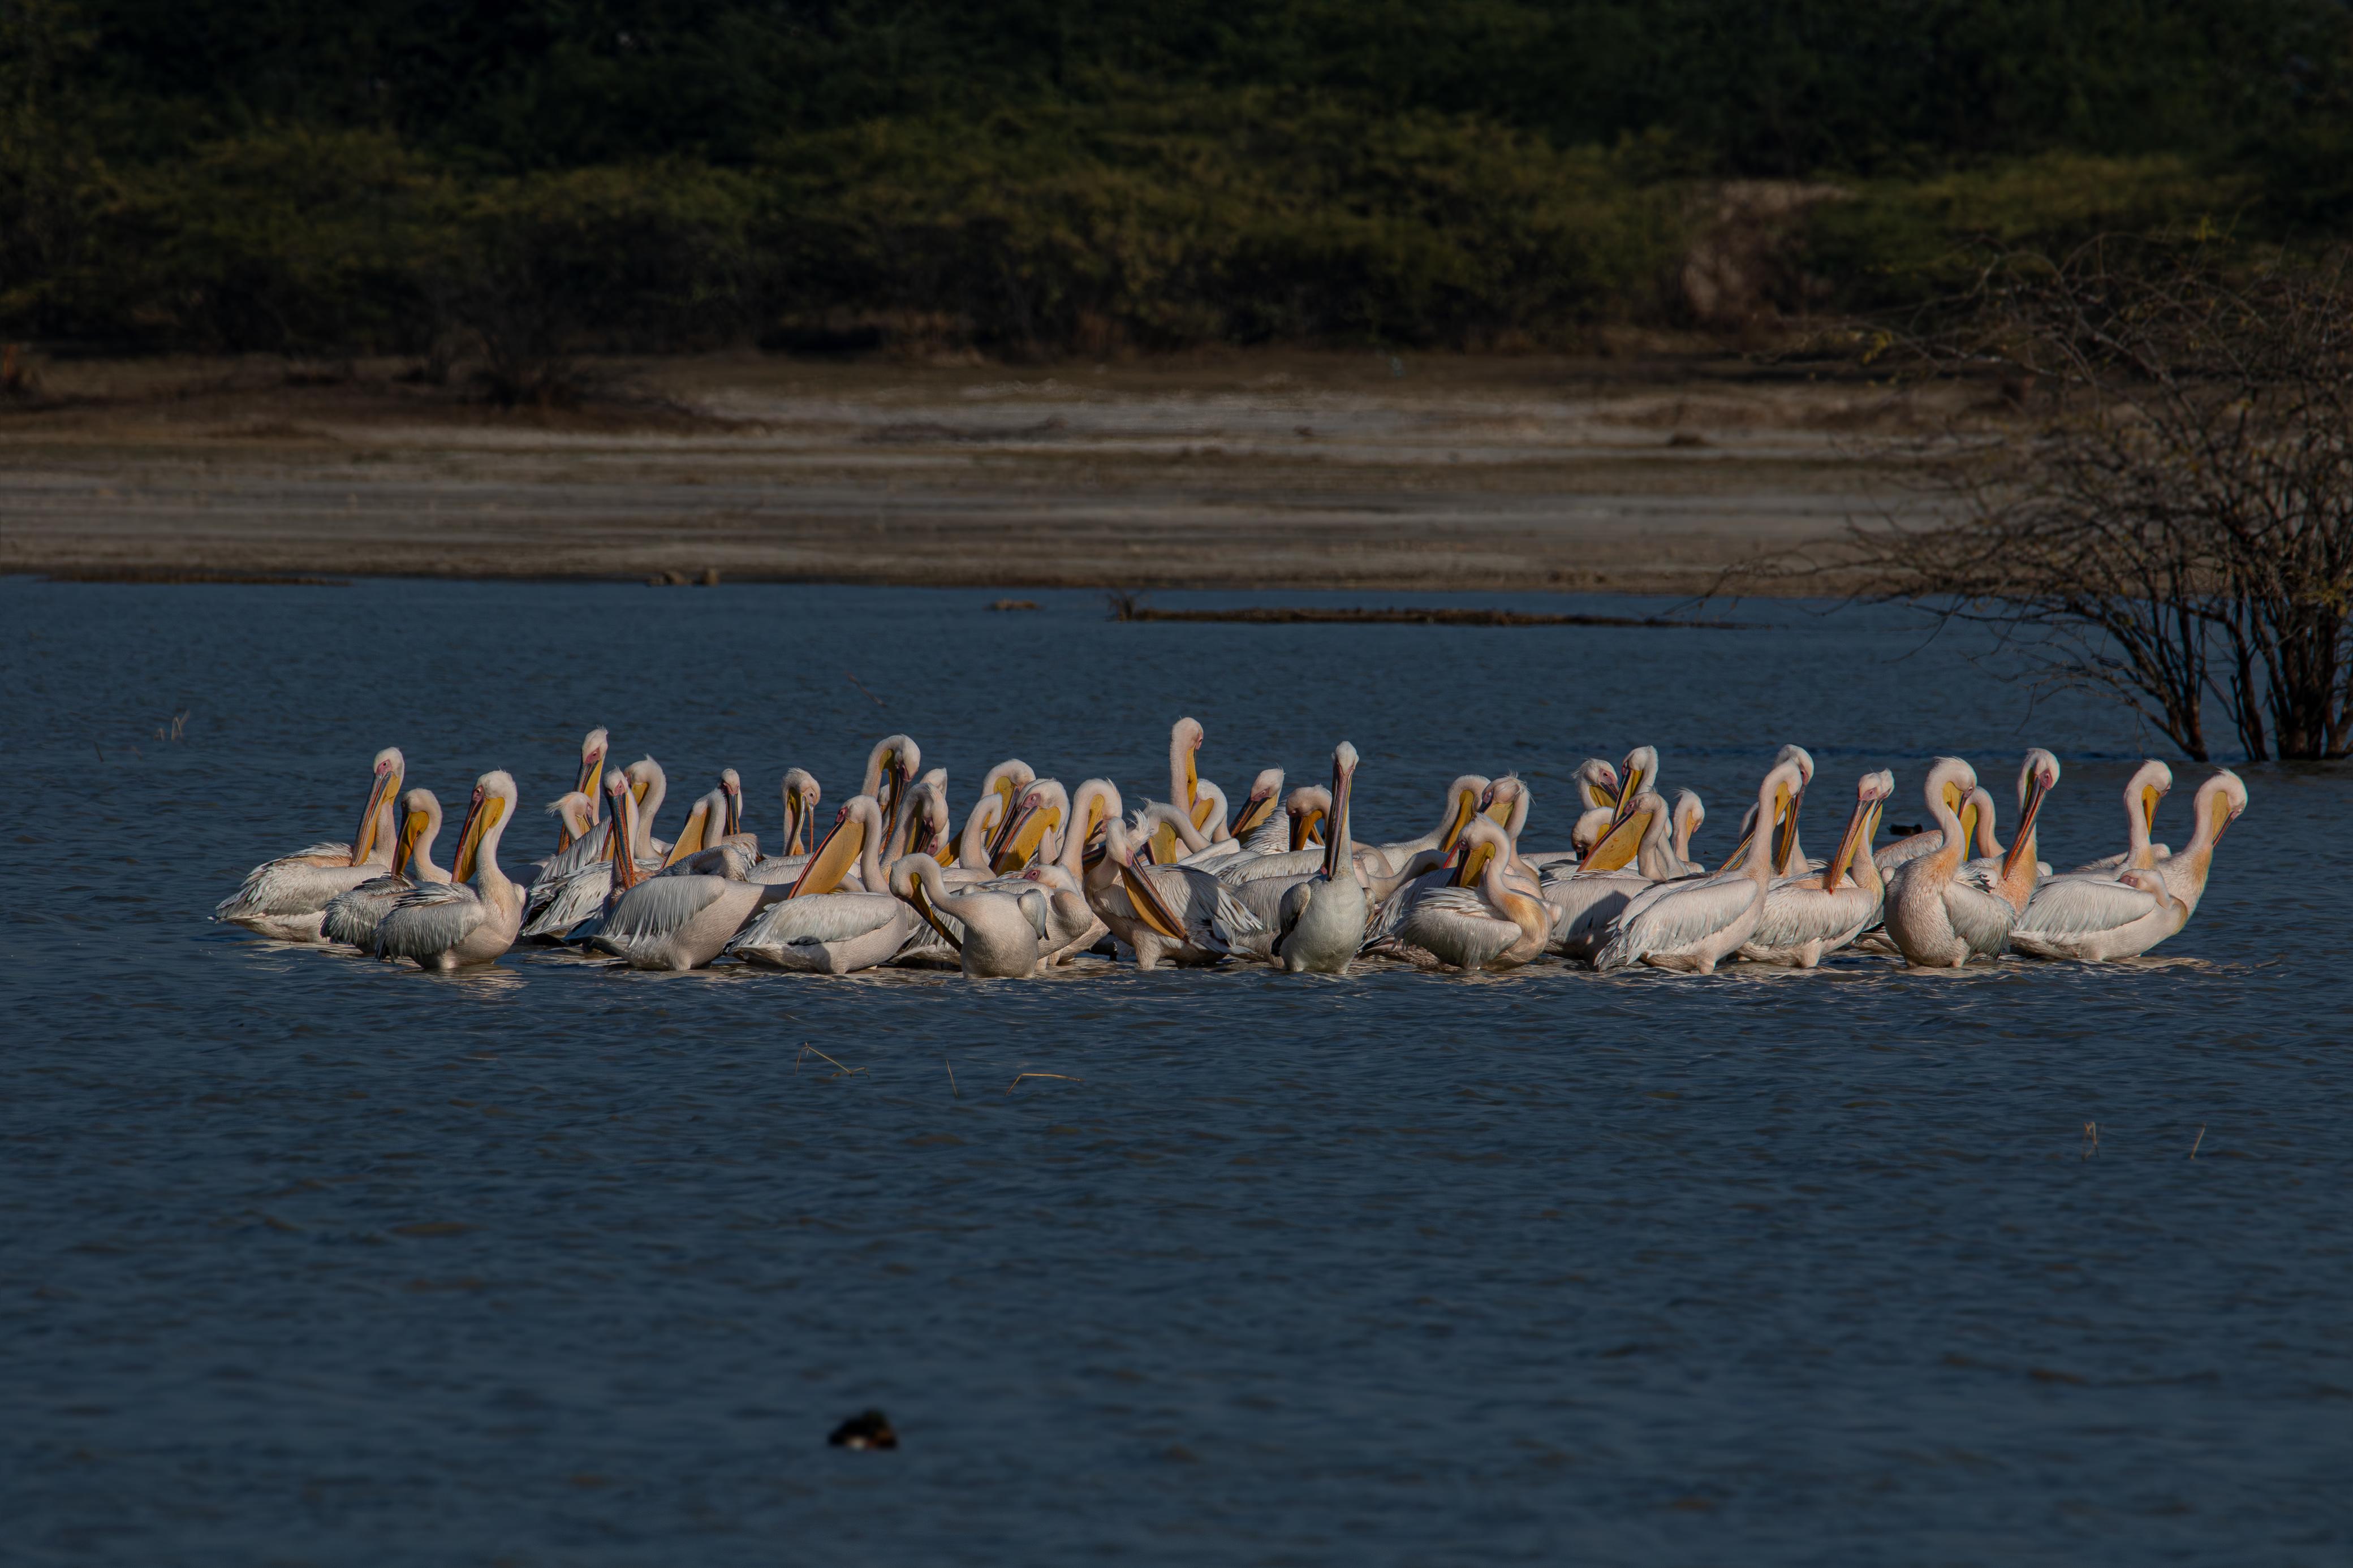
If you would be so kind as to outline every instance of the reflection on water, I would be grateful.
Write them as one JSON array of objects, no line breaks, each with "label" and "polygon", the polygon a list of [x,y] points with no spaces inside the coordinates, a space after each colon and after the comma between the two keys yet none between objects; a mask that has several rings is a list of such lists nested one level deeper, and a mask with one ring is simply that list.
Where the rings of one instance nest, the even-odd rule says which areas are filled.
[{"label": "reflection on water", "polygon": [[[770,837],[782,768],[807,765],[839,801],[880,731],[904,728],[968,792],[999,757],[1156,794],[1173,717],[1205,721],[1204,773],[1233,789],[1271,762],[1314,780],[1344,733],[1365,752],[1357,804],[1366,837],[1419,832],[1453,773],[1521,771],[1535,792],[1531,843],[1565,842],[1575,763],[1648,740],[1714,813],[1701,845],[1719,858],[1775,746],[1800,740],[1822,764],[1810,826],[1828,838],[1862,770],[1892,766],[1908,808],[1929,755],[1956,750],[2002,784],[2030,742],[2065,760],[2042,841],[2058,865],[2122,846],[2121,784],[2145,742],[2114,709],[2025,702],[1961,657],[1871,616],[1744,607],[1767,632],[1111,625],[1092,595],[1045,595],[1039,615],[988,615],[989,593],[364,584],[342,591],[5,584],[10,784],[0,1198],[7,1206],[0,1509],[33,1560],[774,1561],[786,1540],[810,1559],[1529,1560],[2344,1560],[2353,1096],[2337,994],[2353,924],[2342,770],[2259,768],[2191,928],[2146,962],[2104,969],[2014,963],[1949,976],[1850,957],[1818,973],[1430,975],[1381,966],[1342,979],[1092,965],[1043,981],[973,985],[944,973],[644,975],[547,952],[447,977],[260,942],[202,918],[253,861],[349,827],[375,748],[394,742],[446,803],[493,764],[551,799],[591,723],[670,769],[673,805],[734,764]],[[890,1412],[897,1454],[844,1455],[824,1434],[868,1405]],[[2181,844],[2197,768],[2181,767],[2158,834]]]}]

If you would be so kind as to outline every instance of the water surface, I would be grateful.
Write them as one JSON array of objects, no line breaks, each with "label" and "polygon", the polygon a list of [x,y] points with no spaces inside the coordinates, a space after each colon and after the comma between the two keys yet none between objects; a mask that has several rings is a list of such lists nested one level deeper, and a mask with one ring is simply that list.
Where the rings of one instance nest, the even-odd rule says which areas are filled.
[{"label": "water surface", "polygon": [[[0,1514],[18,1561],[414,1563],[1712,1561],[2344,1563],[2353,1533],[2352,1109],[2341,977],[2353,939],[2346,773],[2258,767],[2197,920],[2146,967],[2025,965],[1932,977],[1845,959],[1817,973],[1600,977],[1549,963],[1508,976],[1088,971],[1032,983],[624,973],[545,954],[450,977],[263,942],[205,918],[252,862],[352,827],[375,749],[394,742],[446,804],[500,765],[538,803],[566,787],[587,726],[670,768],[674,803],[734,764],[770,837],[780,771],[807,765],[839,801],[878,734],[903,728],[952,775],[958,809],[996,759],[1163,794],[1167,723],[1203,720],[1203,771],[1237,795],[1269,763],[1315,780],[1342,735],[1360,746],[1363,836],[1419,832],[1455,772],[1520,770],[1535,788],[1534,844],[1565,842],[1576,762],[1648,740],[1713,813],[1701,844],[1721,855],[1773,749],[1800,740],[1822,767],[1807,832],[1826,849],[1861,771],[1894,767],[1906,821],[1930,754],[1966,753],[2003,796],[2030,742],[2065,760],[2042,843],[2062,864],[2122,847],[2121,783],[2149,741],[2114,708],[2029,699],[1890,616],[1744,607],[1767,631],[1113,625],[1088,594],[991,615],[986,592],[369,583],[334,588],[0,585],[0,726],[12,778],[0,1123]],[[905,1445],[891,1456],[828,1450],[825,1431],[867,1405],[887,1409]],[[2197,768],[2182,766],[2159,835],[2182,843]],[[1481,600],[1616,612],[1619,601]]]}]

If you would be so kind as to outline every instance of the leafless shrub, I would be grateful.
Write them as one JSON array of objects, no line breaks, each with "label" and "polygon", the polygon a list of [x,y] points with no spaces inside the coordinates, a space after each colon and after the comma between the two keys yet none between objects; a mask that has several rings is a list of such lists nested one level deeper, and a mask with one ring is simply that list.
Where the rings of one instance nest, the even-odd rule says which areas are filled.
[{"label": "leafless shrub", "polygon": [[2105,240],[2062,258],[2007,257],[1987,270],[1977,291],[1906,342],[1930,366],[1983,374],[2029,422],[1947,431],[1913,449],[1947,510],[1936,524],[1882,522],[1854,528],[1838,566],[1872,583],[1866,596],[1922,605],[1948,618],[1989,623],[2051,682],[2101,687],[2142,710],[2191,759],[2207,760],[2209,700],[2220,705],[2248,758],[2337,758],[2353,752],[2353,268],[2347,256],[2252,265],[2201,244]]}]

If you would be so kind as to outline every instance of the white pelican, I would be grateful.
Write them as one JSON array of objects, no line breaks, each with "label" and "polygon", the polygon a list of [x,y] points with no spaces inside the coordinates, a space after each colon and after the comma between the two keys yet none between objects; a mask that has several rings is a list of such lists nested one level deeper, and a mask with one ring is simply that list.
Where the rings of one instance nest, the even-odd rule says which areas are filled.
[{"label": "white pelican", "polygon": [[[1068,827],[1062,832],[1059,856],[1054,860],[1031,866],[1020,875],[1039,885],[1049,896],[1049,923],[1044,940],[1047,963],[1060,965],[1093,948],[1110,931],[1087,898],[1086,882],[1091,871],[1086,862],[1090,844],[1104,823],[1120,814],[1120,801],[1115,788],[1103,779],[1082,781],[1074,798],[1066,802],[1062,786],[1056,781],[1040,781],[1023,795],[1023,812],[1031,817],[1050,813],[1058,819],[1066,803],[1071,810]],[[1016,822],[1016,843],[1033,830],[1029,821]]]},{"label": "white pelican", "polygon": [[1427,877],[1397,895],[1404,900],[1387,939],[1457,969],[1499,971],[1520,966],[1539,954],[1550,934],[1554,911],[1542,897],[1535,879],[1514,867],[1510,841],[1503,826],[1482,815],[1469,820],[1456,847],[1461,858],[1453,874],[1434,886]]},{"label": "white pelican", "polygon": [[[1185,716],[1172,726],[1168,752],[1172,800],[1198,827],[1207,827],[1212,808],[1201,796],[1198,769],[1198,753],[1206,735],[1198,721]],[[1164,826],[1150,846],[1155,861],[1166,864],[1180,859],[1176,833]]]},{"label": "white pelican", "polygon": [[235,893],[216,905],[213,917],[285,942],[320,942],[324,908],[332,898],[393,868],[394,816],[405,773],[405,759],[397,747],[386,747],[374,758],[371,790],[351,844],[322,842],[253,868]]},{"label": "white pelican", "polygon": [[[1977,858],[1998,858],[2003,851],[1995,836],[1994,804],[1989,793],[1978,787],[1956,792],[1957,798],[1949,800],[1958,817],[1965,843],[1971,844]],[[1934,826],[1893,841],[1876,851],[1873,859],[1883,876],[1891,876],[1896,868],[1907,861],[1936,850],[1944,842],[1942,829]]]},{"label": "white pelican", "polygon": [[1229,829],[1229,837],[1240,842],[1242,852],[1254,854],[1278,851],[1287,848],[1288,824],[1283,817],[1284,770],[1271,766],[1260,772]]},{"label": "white pelican", "polygon": [[560,946],[570,932],[606,909],[615,889],[615,854],[626,855],[638,876],[652,875],[663,867],[647,828],[640,794],[659,802],[665,784],[658,767],[647,773],[643,764],[631,764],[629,769],[607,769],[602,788],[613,807],[603,839],[607,853],[570,872],[544,876],[530,889],[518,939]]},{"label": "white pelican", "polygon": [[783,835],[779,858],[807,854],[816,809],[822,800],[822,790],[815,777],[801,767],[787,768],[782,778]]},{"label": "white pelican", "polygon": [[[710,965],[759,910],[786,898],[789,889],[781,885],[744,879],[741,846],[724,842],[690,859],[673,850],[673,868],[640,880],[632,866],[616,862],[616,894],[585,947],[621,958],[633,968],[682,972]],[[707,796],[723,818],[723,805]],[[735,876],[722,874],[720,866],[737,871]],[[709,864],[710,871],[686,868]]]},{"label": "white pelican", "polygon": [[1595,956],[1594,968],[1606,973],[1639,962],[1671,970],[1708,974],[1753,934],[1776,868],[1794,858],[1799,805],[1806,776],[1799,760],[1778,761],[1761,781],[1757,805],[1757,829],[1741,861],[1712,876],[1664,881],[1636,896],[1610,926],[1608,938]]},{"label": "white pelican", "polygon": [[1705,808],[1701,797],[1690,789],[1681,789],[1675,798],[1672,812],[1672,834],[1669,851],[1681,875],[1704,874],[1704,868],[1692,853],[1692,840],[1705,819]]},{"label": "white pelican", "polygon": [[1821,869],[1782,876],[1770,885],[1756,930],[1737,952],[1744,961],[1812,969],[1823,956],[1844,947],[1880,918],[1884,888],[1871,854],[1871,844],[1884,801],[1894,792],[1894,773],[1884,771],[1862,775],[1855,805],[1836,850]]},{"label": "white pelican", "polygon": [[2018,952],[2038,958],[2098,963],[2141,955],[2179,931],[2189,919],[2189,906],[2168,889],[2162,876],[2155,869],[2126,867],[2117,875],[2067,875],[2042,881],[2010,934],[2010,945]]},{"label": "white pelican", "polygon": [[[1958,968],[1974,956],[1990,956],[2001,950],[2017,921],[2020,910],[1997,888],[1997,878],[1963,875],[1962,858],[1968,847],[1961,820],[1952,803],[1954,789],[1964,797],[1978,787],[1974,770],[1962,759],[1942,756],[1933,764],[1924,784],[1924,798],[1943,834],[1936,850],[1904,862],[1887,880],[1883,916],[1886,934],[1901,955],[1915,968]],[[2031,831],[2021,833],[2010,847],[2011,856],[2031,851]]]},{"label": "white pelican", "polygon": [[[443,812],[434,792],[417,787],[402,795],[399,832],[392,858],[393,869],[333,898],[322,911],[322,936],[326,941],[370,952],[381,919],[405,892],[422,883],[447,884],[451,874],[433,862],[431,849],[443,824]],[[402,874],[413,863],[414,876]]]},{"label": "white pelican", "polygon": [[1029,978],[1043,961],[1041,940],[1050,924],[1049,898],[1044,889],[1031,882],[1016,891],[979,887],[951,892],[943,881],[939,863],[928,854],[904,856],[890,868],[889,883],[892,895],[906,902],[957,954],[962,973],[968,978]]},{"label": "white pelican", "polygon": [[1476,815],[1490,781],[1482,775],[1466,774],[1458,776],[1449,786],[1439,824],[1427,833],[1412,839],[1369,847],[1380,858],[1386,870],[1393,872],[1420,852],[1436,847],[1451,856],[1472,816]]},{"label": "white pelican", "polygon": [[2165,763],[2154,759],[2145,761],[2126,784],[2124,796],[2129,842],[2126,851],[2075,868],[2076,874],[2113,872],[2125,868],[2148,868],[2171,853],[2169,847],[2150,841],[2158,804],[2173,784],[2171,771]]},{"label": "white pelican", "polygon": [[[1963,866],[1961,875],[1983,879],[2022,914],[2041,877],[2049,874],[2049,868],[2040,861],[2037,842],[2037,820],[2042,799],[2060,779],[2061,766],[2055,756],[2042,748],[2031,748],[2025,754],[2017,785],[2022,814],[2010,849],[1971,859]],[[1983,804],[1980,822],[1987,824],[1987,836],[1990,837],[1991,803]]]},{"label": "white pelican", "polygon": [[1356,750],[1344,740],[1334,751],[1332,824],[1320,871],[1285,889],[1279,908],[1271,954],[1286,973],[1345,973],[1363,942],[1370,909],[1352,839],[1350,812],[1353,780],[1360,761]]},{"label": "white pelican", "polygon": [[581,762],[574,789],[565,799],[576,795],[587,807],[586,826],[577,827],[569,815],[563,816],[556,853],[561,855],[596,826],[599,819],[599,803],[596,792],[609,749],[607,731],[599,726],[586,733],[580,748]]},{"label": "white pelican", "polygon": [[1184,965],[1212,964],[1242,949],[1255,937],[1262,945],[1267,934],[1263,924],[1208,871],[1178,865],[1145,864],[1141,858],[1144,845],[1133,841],[1116,814],[1105,822],[1105,856],[1089,872],[1084,885],[1090,902],[1113,935],[1135,952],[1138,970],[1149,973],[1164,962]]},{"label": "white pelican", "polygon": [[899,829],[907,792],[921,774],[921,749],[909,736],[900,733],[884,737],[871,750],[859,793],[874,799],[881,812],[885,834],[895,837]]},{"label": "white pelican", "polygon": [[1632,796],[1622,784],[1618,769],[1604,758],[1589,757],[1582,761],[1573,773],[1571,780],[1581,811],[1607,808],[1614,816],[1621,804]]},{"label": "white pelican", "polygon": [[2247,787],[2235,773],[2223,768],[2200,784],[2194,797],[2193,807],[2196,816],[2192,840],[2179,852],[2158,860],[2154,868],[2163,879],[2169,892],[2193,915],[2201,900],[2211,870],[2213,849],[2226,828],[2247,808]]},{"label": "white pelican", "polygon": [[[878,858],[886,829],[880,805],[871,795],[860,794],[843,803],[833,826],[785,898],[763,910],[733,942],[729,951],[754,963],[804,972],[842,974],[871,969],[893,958],[915,930],[916,916],[908,905],[891,894]],[[844,890],[842,884],[856,866],[866,890]]]},{"label": "white pelican", "polygon": [[534,864],[529,882],[533,885],[554,875],[564,875],[601,856],[602,850],[597,795],[573,790],[546,804],[545,812],[559,820],[559,850]]},{"label": "white pelican", "polygon": [[[993,796],[996,806],[990,819],[996,826],[988,841],[979,847],[977,858],[971,862],[972,867],[985,867],[994,859],[1002,833],[1010,824],[1023,793],[1039,777],[1033,768],[1020,759],[1008,759],[992,766],[983,777],[980,794],[966,819],[965,834],[971,833],[973,818],[987,809]],[[964,845],[959,839],[958,864],[965,863]]]},{"label": "white pelican", "polygon": [[1597,808],[1579,820],[1580,830],[1592,826],[1599,831],[1580,861],[1548,865],[1539,885],[1543,896],[1555,912],[1546,951],[1589,963],[1606,940],[1611,924],[1634,899],[1657,882],[1683,874],[1670,857],[1667,804],[1653,792],[1643,791],[1630,798],[1628,814],[1613,826],[1607,819],[1609,808]]},{"label": "white pelican", "polygon": [[910,789],[897,831],[882,847],[882,860],[888,865],[905,853],[944,853],[952,829],[952,817],[947,800],[946,770],[935,768],[917,781]]},{"label": "white pelican", "polygon": [[514,944],[524,903],[523,889],[502,874],[496,853],[519,796],[515,783],[506,772],[494,770],[478,779],[460,835],[450,883],[420,885],[402,898],[381,920],[374,950],[380,959],[410,959],[422,968],[446,970],[496,961]]}]

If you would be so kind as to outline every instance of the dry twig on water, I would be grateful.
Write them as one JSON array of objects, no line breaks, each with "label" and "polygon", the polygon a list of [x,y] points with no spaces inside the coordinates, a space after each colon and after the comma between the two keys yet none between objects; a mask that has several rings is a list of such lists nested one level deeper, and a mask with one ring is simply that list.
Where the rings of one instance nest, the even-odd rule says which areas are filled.
[{"label": "dry twig on water", "polygon": [[1082,1078],[1057,1073],[1023,1071],[1018,1074],[1014,1080],[1009,1084],[1006,1093],[1009,1096],[1019,1082],[1026,1079],[1052,1079],[1081,1082],[1084,1081]]}]

